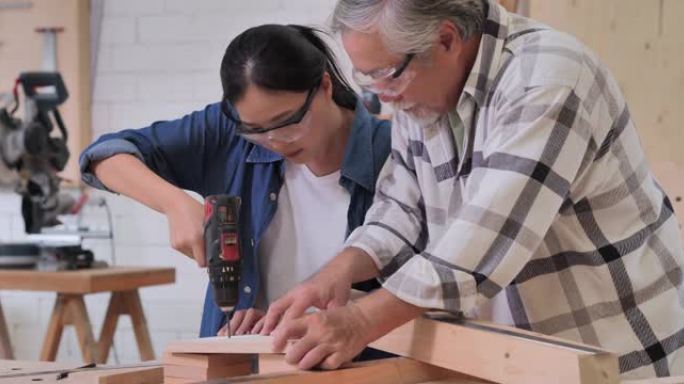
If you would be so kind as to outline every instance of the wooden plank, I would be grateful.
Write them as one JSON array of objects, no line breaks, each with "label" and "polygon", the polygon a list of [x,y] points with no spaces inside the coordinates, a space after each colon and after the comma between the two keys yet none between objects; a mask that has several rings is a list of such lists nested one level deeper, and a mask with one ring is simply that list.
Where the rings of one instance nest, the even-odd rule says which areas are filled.
[{"label": "wooden plank", "polygon": [[479,322],[472,322],[461,325],[427,319],[419,318],[400,327],[374,342],[369,346],[382,350],[494,382],[534,384],[559,383],[575,384],[586,383],[597,384],[619,383],[619,372],[616,356],[596,348],[513,328]]},{"label": "wooden plank", "polygon": [[292,384],[316,384],[320,383],[333,384],[351,383],[360,384],[406,384],[419,383],[427,381],[448,378],[466,380],[459,383],[487,383],[481,380],[475,380],[454,372],[410,359],[400,358],[386,359],[352,364],[347,367],[332,371],[303,371],[239,377],[232,378],[228,381],[221,380],[211,381],[217,383]]},{"label": "wooden plank", "polygon": [[92,293],[110,291],[125,291],[145,286],[175,283],[175,269],[166,267],[109,267],[109,268],[51,272],[47,271],[23,270],[0,270],[0,289],[11,290],[50,291],[62,293]]},{"label": "wooden plank", "polygon": [[155,367],[153,368],[147,368],[124,370],[114,370],[103,373],[98,373],[98,384],[163,384],[163,367]]},{"label": "wooden plank", "polygon": [[7,322],[0,302],[0,359],[14,359],[13,352],[11,345]]},{"label": "wooden plank", "polygon": [[165,354],[186,353],[213,354],[257,354],[282,353],[282,351],[273,351],[273,336],[251,335],[243,335],[241,336],[234,336],[229,338],[222,336],[176,341],[168,344],[165,350]]},{"label": "wooden plank", "polygon": [[[69,363],[39,362],[27,361],[12,361],[0,360],[0,384],[33,384],[37,382],[48,384],[163,384],[163,371],[161,367],[122,368],[103,369],[96,371],[83,371],[70,373],[65,379],[57,380],[56,373],[42,374],[38,372],[75,369],[79,364]],[[19,374],[29,374],[29,376],[10,378],[2,378],[6,375]]]}]

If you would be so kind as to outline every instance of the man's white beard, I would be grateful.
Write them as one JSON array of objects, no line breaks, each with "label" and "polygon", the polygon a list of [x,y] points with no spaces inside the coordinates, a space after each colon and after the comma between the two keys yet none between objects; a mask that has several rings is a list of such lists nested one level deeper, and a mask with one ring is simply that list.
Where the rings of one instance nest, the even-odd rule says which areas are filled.
[{"label": "man's white beard", "polygon": [[392,103],[393,108],[396,110],[401,110],[408,114],[415,122],[422,126],[426,126],[431,125],[439,121],[442,115],[425,107],[420,106],[416,106],[416,104],[406,103],[398,102],[400,103]]}]

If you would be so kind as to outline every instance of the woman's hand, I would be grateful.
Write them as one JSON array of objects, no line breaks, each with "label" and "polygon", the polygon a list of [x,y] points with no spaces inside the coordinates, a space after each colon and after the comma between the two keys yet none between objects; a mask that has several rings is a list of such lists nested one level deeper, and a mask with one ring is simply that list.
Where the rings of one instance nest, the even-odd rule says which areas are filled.
[{"label": "woman's hand", "polygon": [[171,246],[176,250],[191,258],[194,258],[199,267],[205,267],[207,263],[205,255],[204,232],[204,210],[203,205],[193,198],[182,191],[175,198],[174,203],[164,209],[169,224],[170,238]]},{"label": "woman's hand", "polygon": [[265,312],[259,309],[253,308],[235,311],[232,318],[229,323],[226,323],[217,333],[218,336],[226,336],[228,328],[230,325],[231,335],[235,335],[256,334],[261,329],[256,327],[260,324],[263,325],[263,320]]}]

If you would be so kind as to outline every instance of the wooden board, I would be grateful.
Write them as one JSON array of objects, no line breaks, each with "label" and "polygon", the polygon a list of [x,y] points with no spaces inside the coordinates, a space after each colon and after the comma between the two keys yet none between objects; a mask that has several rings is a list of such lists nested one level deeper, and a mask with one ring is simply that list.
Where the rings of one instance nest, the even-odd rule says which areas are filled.
[{"label": "wooden board", "polygon": [[51,291],[62,293],[90,293],[110,291],[121,291],[134,289],[145,286],[175,283],[175,268],[131,267],[111,267],[109,268],[80,270],[74,271],[61,271],[55,272],[28,270],[0,270],[0,289],[9,290]]},{"label": "wooden board", "polygon": [[281,353],[273,350],[273,336],[249,335],[235,336],[229,338],[222,336],[211,337],[177,341],[169,343],[164,351],[166,356],[179,353],[218,354],[258,354]]},{"label": "wooden board", "polygon": [[[70,373],[65,379],[57,380],[57,374],[53,373],[47,374],[40,374],[37,372],[56,370],[66,370],[76,368],[77,364],[44,362],[14,361],[0,360],[0,383],[5,384],[34,384],[38,382],[48,384],[161,384],[163,381],[163,372],[161,367],[151,367],[116,369],[115,368],[88,372],[86,371]],[[2,375],[24,373],[32,375],[14,378],[3,378]]]},{"label": "wooden board", "polygon": [[427,319],[419,318],[400,327],[374,342],[369,346],[382,350],[494,382],[515,384],[580,383],[602,384],[619,383],[619,373],[616,355],[584,345],[513,328],[481,322],[467,322],[461,325]]}]

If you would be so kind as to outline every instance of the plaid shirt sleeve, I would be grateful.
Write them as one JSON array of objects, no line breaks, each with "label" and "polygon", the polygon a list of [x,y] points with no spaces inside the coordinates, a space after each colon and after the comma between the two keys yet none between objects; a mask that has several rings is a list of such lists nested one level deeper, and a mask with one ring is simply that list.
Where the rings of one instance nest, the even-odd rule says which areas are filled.
[{"label": "plaid shirt sleeve", "polygon": [[[372,206],[366,214],[365,224],[357,228],[347,239],[347,245],[362,249],[371,256],[377,267],[381,270],[394,261],[397,255],[399,259],[410,257],[424,248],[427,237],[427,229],[423,212],[421,192],[416,178],[413,154],[408,141],[399,129],[392,129],[392,145],[390,155],[378,176],[375,198]],[[395,115],[392,126],[400,125]]]},{"label": "plaid shirt sleeve", "polygon": [[468,312],[484,300],[492,297],[515,278],[536,251],[569,192],[571,183],[585,167],[596,148],[578,98],[571,87],[555,85],[530,88],[498,103],[497,119],[485,145],[472,156],[482,158],[463,182],[463,200],[452,222],[441,236],[426,244],[420,195],[432,192],[420,191],[412,165],[404,154],[410,151],[411,141],[401,136],[402,126],[393,126],[393,154],[379,181],[376,201],[367,217],[366,225],[354,233],[347,244],[366,250],[380,266],[385,288],[404,301],[423,307]]}]

